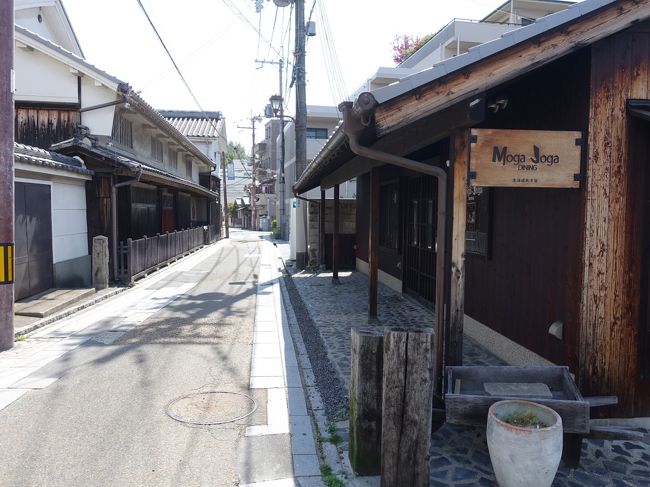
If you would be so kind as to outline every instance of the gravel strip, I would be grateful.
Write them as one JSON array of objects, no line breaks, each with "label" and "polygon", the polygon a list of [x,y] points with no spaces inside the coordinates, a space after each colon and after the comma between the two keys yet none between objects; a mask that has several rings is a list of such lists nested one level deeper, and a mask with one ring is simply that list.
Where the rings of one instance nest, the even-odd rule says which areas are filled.
[{"label": "gravel strip", "polygon": [[329,420],[334,422],[347,419],[348,396],[347,391],[340,379],[329,358],[321,336],[290,276],[283,276],[284,281],[295,315],[314,371],[319,371],[315,376],[316,386],[321,396],[325,412]]}]

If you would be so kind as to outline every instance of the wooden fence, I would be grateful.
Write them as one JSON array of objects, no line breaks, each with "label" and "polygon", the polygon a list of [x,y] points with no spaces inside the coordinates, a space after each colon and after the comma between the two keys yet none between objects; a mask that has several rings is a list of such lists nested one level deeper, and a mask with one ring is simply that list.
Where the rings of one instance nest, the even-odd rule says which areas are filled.
[{"label": "wooden fence", "polygon": [[218,240],[220,232],[216,224],[205,227],[198,227],[170,233],[158,234],[154,237],[145,237],[135,240],[130,238],[120,243],[118,251],[118,265],[119,279],[128,284],[141,277],[203,246]]}]

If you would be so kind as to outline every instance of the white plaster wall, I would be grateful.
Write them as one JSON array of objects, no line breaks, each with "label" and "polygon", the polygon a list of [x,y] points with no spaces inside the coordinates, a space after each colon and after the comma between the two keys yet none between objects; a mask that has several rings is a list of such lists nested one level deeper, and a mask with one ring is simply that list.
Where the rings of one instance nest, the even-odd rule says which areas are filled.
[{"label": "white plaster wall", "polygon": [[55,180],[52,184],[52,215],[53,249],[53,259],[54,263],[60,262],[88,255],[86,211],[85,181],[63,181]]},{"label": "white plaster wall", "polygon": [[15,101],[37,101],[57,103],[78,103],[78,95],[77,76],[71,73],[69,67],[36,50],[31,50],[16,46],[15,52],[15,78],[16,82]]},{"label": "white plaster wall", "polygon": [[[35,7],[36,8],[21,9],[17,9],[15,13],[15,23],[37,34],[46,39],[50,40],[62,46],[66,40],[58,37],[47,21],[39,23],[37,19],[39,12],[39,8]],[[20,7],[19,2],[16,2],[16,7]],[[47,20],[47,17],[43,16],[43,20]]]},{"label": "white plaster wall", "polygon": [[[115,101],[118,98],[116,92],[111,88],[105,86],[88,76],[83,76],[81,86],[81,102],[82,108],[89,107]],[[115,109],[115,106],[111,106],[81,113],[81,124],[89,127],[92,134],[94,135],[111,136]]]}]

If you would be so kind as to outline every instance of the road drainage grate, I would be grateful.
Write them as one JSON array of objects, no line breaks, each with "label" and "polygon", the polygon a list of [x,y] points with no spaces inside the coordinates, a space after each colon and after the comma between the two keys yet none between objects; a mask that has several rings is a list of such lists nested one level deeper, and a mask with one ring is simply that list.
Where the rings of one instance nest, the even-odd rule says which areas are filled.
[{"label": "road drainage grate", "polygon": [[167,405],[165,413],[171,418],[182,423],[197,425],[217,425],[235,422],[251,415],[256,411],[258,404],[254,398],[244,393],[225,391],[202,391],[184,395],[174,399]]}]

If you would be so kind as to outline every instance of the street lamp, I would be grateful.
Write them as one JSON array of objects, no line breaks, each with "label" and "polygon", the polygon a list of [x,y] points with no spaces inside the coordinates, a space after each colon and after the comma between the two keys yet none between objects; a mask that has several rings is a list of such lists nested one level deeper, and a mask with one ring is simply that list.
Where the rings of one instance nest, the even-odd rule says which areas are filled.
[{"label": "street lamp", "polygon": [[272,95],[269,100],[271,104],[272,109],[274,116],[278,116],[283,106],[283,100],[282,96],[278,95]]}]

